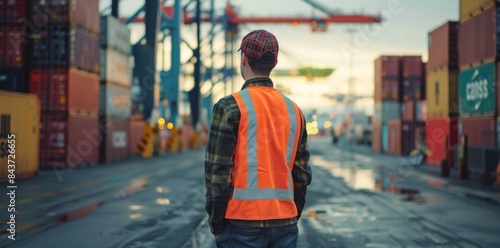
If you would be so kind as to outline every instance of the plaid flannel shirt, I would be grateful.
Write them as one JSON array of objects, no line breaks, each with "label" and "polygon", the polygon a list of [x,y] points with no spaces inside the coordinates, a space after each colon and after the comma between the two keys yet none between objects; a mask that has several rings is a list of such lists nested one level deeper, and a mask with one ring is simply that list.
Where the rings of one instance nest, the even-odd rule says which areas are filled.
[{"label": "plaid flannel shirt", "polygon": [[[260,227],[276,227],[289,225],[298,222],[305,203],[306,186],[310,184],[312,176],[312,172],[308,164],[309,157],[309,153],[306,147],[307,141],[307,135],[304,116],[302,114],[303,128],[302,133],[298,147],[292,172],[294,187],[294,201],[297,207],[298,212],[298,216],[293,218],[287,219],[254,221],[232,220],[225,219],[225,215],[227,206],[233,187],[231,174],[234,167],[233,158],[233,154],[236,145],[239,123],[241,114],[236,101],[231,94],[221,99],[214,106],[205,158],[206,210],[209,216],[209,224],[213,234],[220,234],[228,221],[245,225]],[[257,86],[262,86],[273,87],[273,82],[268,78],[257,78],[246,81],[242,88]]]}]

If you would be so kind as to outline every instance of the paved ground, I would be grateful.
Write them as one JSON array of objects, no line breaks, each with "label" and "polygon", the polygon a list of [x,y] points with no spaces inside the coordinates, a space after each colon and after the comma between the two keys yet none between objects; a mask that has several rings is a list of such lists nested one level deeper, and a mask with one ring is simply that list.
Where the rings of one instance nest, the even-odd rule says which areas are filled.
[{"label": "paved ground", "polygon": [[[353,149],[332,147],[328,139],[314,138],[310,143],[314,176],[308,193],[305,213],[299,223],[300,234],[298,247],[500,247],[500,237],[498,233],[500,226],[500,197],[489,188],[474,187],[451,179],[441,179],[430,171],[415,170],[402,158],[371,154],[368,149],[359,148]],[[208,229],[204,207],[203,166],[204,150],[197,150],[163,156],[147,160],[137,159],[93,167],[58,171],[43,171],[38,178],[19,181],[16,198],[16,241],[7,240],[6,230],[1,235],[0,247],[51,247],[216,247]],[[6,224],[8,214],[4,198],[0,207],[0,216]],[[6,189],[3,183],[0,188]]]}]

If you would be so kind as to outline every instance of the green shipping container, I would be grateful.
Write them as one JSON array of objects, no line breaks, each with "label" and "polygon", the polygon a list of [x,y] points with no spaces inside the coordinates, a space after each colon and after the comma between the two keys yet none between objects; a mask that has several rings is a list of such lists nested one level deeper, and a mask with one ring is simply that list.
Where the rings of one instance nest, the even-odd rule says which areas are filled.
[{"label": "green shipping container", "polygon": [[495,88],[495,63],[490,63],[465,70],[460,72],[459,81],[459,91],[460,113],[461,116],[493,115],[495,112],[495,95],[496,97]]}]

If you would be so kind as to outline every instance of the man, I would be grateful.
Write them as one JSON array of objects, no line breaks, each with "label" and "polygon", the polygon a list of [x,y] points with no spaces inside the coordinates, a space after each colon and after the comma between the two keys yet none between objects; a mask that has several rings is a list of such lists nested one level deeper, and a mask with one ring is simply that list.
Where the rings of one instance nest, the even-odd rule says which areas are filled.
[{"label": "man", "polygon": [[218,101],[214,106],[205,160],[206,210],[209,216],[209,224],[219,247],[296,247],[298,234],[297,223],[305,204],[306,187],[310,184],[312,173],[308,165],[309,153],[306,147],[307,139],[304,116],[296,104],[288,98],[277,91],[269,77],[272,70],[277,64],[279,46],[275,36],[264,30],[255,30],[244,37],[240,46],[241,56],[240,70],[245,82],[241,91],[225,97]]}]

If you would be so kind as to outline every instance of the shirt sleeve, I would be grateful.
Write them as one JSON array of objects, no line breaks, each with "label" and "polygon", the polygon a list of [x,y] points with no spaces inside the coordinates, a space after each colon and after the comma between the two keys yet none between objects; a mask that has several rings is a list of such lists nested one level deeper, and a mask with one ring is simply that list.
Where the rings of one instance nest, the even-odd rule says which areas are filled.
[{"label": "shirt sleeve", "polygon": [[302,133],[298,147],[292,172],[292,175],[294,183],[294,200],[297,207],[298,215],[299,219],[305,204],[306,191],[306,187],[311,183],[312,177],[312,171],[308,163],[309,161],[310,154],[307,148],[307,134],[304,116],[302,114]]},{"label": "shirt sleeve", "polygon": [[232,181],[231,174],[234,167],[233,160],[233,155],[236,143],[236,135],[234,132],[234,122],[229,105],[222,99],[214,105],[211,123],[209,133],[209,137],[205,155],[205,173],[206,203],[205,207],[209,217],[209,225],[213,234],[221,234],[226,223],[225,222],[225,215],[227,206],[232,190]]}]

